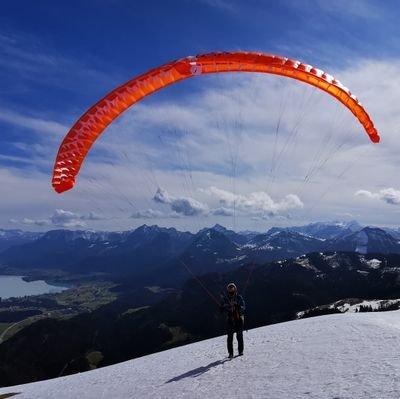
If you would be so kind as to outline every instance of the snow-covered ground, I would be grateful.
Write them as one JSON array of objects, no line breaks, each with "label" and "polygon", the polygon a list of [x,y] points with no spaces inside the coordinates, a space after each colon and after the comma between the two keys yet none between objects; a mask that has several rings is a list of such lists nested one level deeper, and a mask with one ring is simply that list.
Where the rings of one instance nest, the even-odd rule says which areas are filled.
[{"label": "snow-covered ground", "polygon": [[361,306],[366,307],[372,307],[370,308],[376,311],[383,305],[384,306],[388,306],[400,303],[400,299],[394,299],[392,300],[363,300],[357,303],[352,304],[348,303],[345,303],[341,305],[336,305],[335,307],[335,304],[331,305],[330,308],[335,308],[341,311],[342,312],[355,312],[360,311]]},{"label": "snow-covered ground", "polygon": [[[318,310],[335,309],[340,312],[344,313],[347,312],[351,313],[358,312],[362,311],[362,307],[370,307],[374,311],[378,311],[386,308],[386,311],[389,306],[396,305],[400,308],[400,299],[384,299],[366,300],[355,298],[349,298],[345,299],[342,299],[328,305],[317,306],[317,307],[304,311],[297,312],[297,318],[302,318],[306,315],[309,310]],[[395,307],[391,308],[395,310]]]},{"label": "snow-covered ground", "polygon": [[350,313],[318,317],[278,324],[245,332],[245,355],[228,361],[225,357],[225,336],[166,351],[86,373],[35,383],[0,389],[0,394],[19,392],[16,399],[64,399],[85,398],[89,399],[172,398],[262,398],[281,399],[292,398],[339,399],[400,398],[400,311],[375,313]]}]

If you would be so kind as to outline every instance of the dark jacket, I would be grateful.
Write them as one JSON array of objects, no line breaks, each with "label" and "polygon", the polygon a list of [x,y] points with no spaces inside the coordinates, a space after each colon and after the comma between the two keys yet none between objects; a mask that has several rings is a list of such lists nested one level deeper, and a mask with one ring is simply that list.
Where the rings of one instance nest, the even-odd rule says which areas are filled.
[{"label": "dark jacket", "polygon": [[228,321],[237,321],[241,319],[244,314],[245,308],[245,303],[243,297],[239,294],[236,293],[232,295],[228,293],[222,296],[220,306],[221,311],[227,311],[227,317]]}]

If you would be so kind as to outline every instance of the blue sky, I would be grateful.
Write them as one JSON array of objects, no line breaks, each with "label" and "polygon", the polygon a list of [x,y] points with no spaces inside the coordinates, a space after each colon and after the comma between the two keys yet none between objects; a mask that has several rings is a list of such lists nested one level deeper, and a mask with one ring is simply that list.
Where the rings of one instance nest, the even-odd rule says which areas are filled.
[{"label": "blue sky", "polygon": [[[145,223],[158,223],[193,230],[218,222],[232,228],[263,230],[276,224],[300,224],[317,220],[356,219],[365,224],[396,225],[400,201],[400,187],[396,181],[398,120],[396,106],[399,102],[397,78],[400,52],[398,15],[400,7],[396,1],[325,0],[241,1],[230,0],[130,1],[115,0],[47,1],[16,1],[3,3],[0,18],[0,176],[3,194],[0,199],[0,227],[32,229],[68,228],[125,229]],[[382,137],[382,143],[371,147],[350,114],[322,94],[286,80],[255,76],[204,77],[175,85],[156,94],[129,110],[109,128],[89,157],[76,192],[58,196],[50,189],[51,169],[61,139],[80,115],[109,91],[135,76],[168,61],[189,55],[217,50],[256,51],[296,58],[332,73],[355,92],[376,123]],[[277,140],[274,135],[278,121],[282,127]],[[297,123],[302,126],[298,134],[290,135]]]}]

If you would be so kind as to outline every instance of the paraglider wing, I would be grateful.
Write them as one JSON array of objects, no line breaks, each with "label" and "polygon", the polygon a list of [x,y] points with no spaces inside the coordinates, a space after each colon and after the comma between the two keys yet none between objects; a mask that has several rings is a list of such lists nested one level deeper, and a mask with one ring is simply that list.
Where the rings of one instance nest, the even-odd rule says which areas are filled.
[{"label": "paraglider wing", "polygon": [[70,189],[74,186],[76,177],[87,154],[93,144],[109,124],[128,108],[148,95],[173,83],[198,75],[226,72],[254,72],[274,74],[284,76],[298,80],[314,86],[330,94],[346,106],[359,120],[372,142],[377,143],[380,139],[371,119],[357,98],[344,86],[337,80],[330,75],[316,68],[298,61],[274,55],[250,52],[218,52],[186,57],[163,65],[133,79],[109,93],[85,113],[74,125],[64,139],[59,149],[54,168],[52,184],[56,192],[61,193]]}]

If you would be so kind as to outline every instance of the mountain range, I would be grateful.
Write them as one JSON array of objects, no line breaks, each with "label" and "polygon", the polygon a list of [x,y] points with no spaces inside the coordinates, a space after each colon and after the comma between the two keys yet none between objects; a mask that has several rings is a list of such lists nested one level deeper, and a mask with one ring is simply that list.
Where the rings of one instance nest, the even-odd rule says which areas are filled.
[{"label": "mountain range", "polygon": [[374,227],[362,227],[356,222],[346,223],[316,223],[288,228],[273,228],[264,233],[248,232],[238,233],[219,225],[203,229],[197,233],[183,232],[170,228],[143,225],[133,231],[119,232],[107,232],[54,230],[44,233],[31,233],[14,230],[0,230],[0,264],[3,268],[23,270],[63,270],[77,274],[104,273],[116,279],[132,278],[138,285],[153,284],[174,286],[182,284],[189,276],[190,272],[197,275],[212,272],[226,272],[251,263],[261,264],[268,262],[293,258],[312,252],[345,251],[362,253],[400,254],[400,240],[386,230]]},{"label": "mountain range", "polygon": [[[0,254],[0,262],[4,272],[11,269],[28,275],[33,270],[63,270],[71,273],[87,275],[100,273],[117,284],[112,290],[119,293],[117,299],[93,311],[63,320],[49,318],[38,321],[26,327],[0,345],[0,385],[9,385],[59,376],[105,366],[158,351],[222,334],[224,330],[224,321],[216,302],[228,282],[235,281],[247,300],[246,327],[252,328],[293,319],[302,311],[310,315],[338,311],[324,305],[334,303],[344,298],[379,299],[391,300],[398,298],[400,275],[400,244],[394,236],[384,229],[337,223],[327,224],[321,223],[293,228],[274,228],[264,233],[247,232],[238,234],[219,225],[201,230],[197,233],[181,232],[175,229],[144,225],[132,231],[122,232],[103,232],[56,230],[34,235],[11,232],[10,236],[16,237],[16,244],[4,249]],[[151,291],[156,287],[174,288],[159,296]],[[2,230],[3,244],[8,233]],[[93,366],[93,357],[97,359]]]},{"label": "mountain range", "polygon": [[0,229],[0,252],[1,252],[13,246],[17,246],[23,244],[33,241],[39,238],[44,233],[28,232],[16,229]]}]

